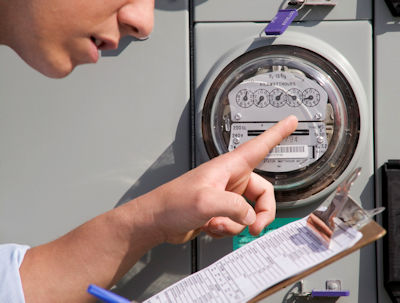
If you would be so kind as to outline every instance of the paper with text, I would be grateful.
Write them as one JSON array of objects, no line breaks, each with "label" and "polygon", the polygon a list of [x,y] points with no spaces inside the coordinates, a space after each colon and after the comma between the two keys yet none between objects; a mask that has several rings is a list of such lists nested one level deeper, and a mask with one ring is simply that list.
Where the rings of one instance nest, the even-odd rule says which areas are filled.
[{"label": "paper with text", "polygon": [[177,302],[185,303],[192,302],[200,303],[205,302],[246,302],[268,288],[282,281],[322,262],[352,246],[362,237],[361,233],[351,228],[339,226],[336,230],[328,248],[306,227],[306,217],[271,232],[227,255],[204,269],[181,280],[145,301],[146,303]]}]

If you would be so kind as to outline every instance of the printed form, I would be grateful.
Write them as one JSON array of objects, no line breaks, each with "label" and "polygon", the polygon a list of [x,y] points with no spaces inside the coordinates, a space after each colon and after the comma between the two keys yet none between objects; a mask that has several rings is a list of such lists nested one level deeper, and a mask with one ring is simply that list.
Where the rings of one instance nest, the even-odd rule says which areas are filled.
[{"label": "printed form", "polygon": [[221,302],[246,302],[268,288],[286,279],[318,264],[352,246],[362,237],[361,233],[352,228],[338,226],[331,241],[329,248],[320,241],[306,225],[306,218],[293,222],[271,232],[227,255],[204,269],[181,280],[145,301],[145,303],[178,302],[184,303],[193,302],[200,303]]}]

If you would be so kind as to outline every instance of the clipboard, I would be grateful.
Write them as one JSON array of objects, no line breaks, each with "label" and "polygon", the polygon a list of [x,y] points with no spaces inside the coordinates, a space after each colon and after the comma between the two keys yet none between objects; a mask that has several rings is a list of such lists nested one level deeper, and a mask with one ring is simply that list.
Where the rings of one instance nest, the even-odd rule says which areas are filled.
[{"label": "clipboard", "polygon": [[256,302],[296,282],[322,268],[348,255],[377,240],[386,234],[386,230],[372,219],[376,215],[384,210],[383,207],[370,210],[366,210],[352,199],[349,195],[350,188],[356,179],[360,174],[362,168],[358,167],[337,187],[335,195],[326,210],[316,210],[308,216],[307,224],[308,228],[323,242],[329,246],[329,241],[338,222],[341,222],[356,229],[362,234],[362,238],[352,246],[341,252],[302,272],[270,287],[247,302],[251,303]]},{"label": "clipboard", "polygon": [[[229,302],[257,302],[294,283],[322,268],[377,240],[385,235],[386,231],[371,218],[381,212],[385,208],[366,210],[348,195],[350,187],[361,171],[358,167],[352,174],[339,185],[328,207],[318,209],[309,215],[299,220],[292,222],[272,231],[225,256],[207,267],[177,282],[145,301],[146,303],[173,302],[177,301],[190,302],[206,302],[213,299],[223,298]],[[299,258],[303,261],[298,263]]]},{"label": "clipboard", "polygon": [[[358,242],[351,247],[313,267],[306,270],[283,281],[269,288],[247,301],[249,303],[255,303],[296,282],[322,268],[340,259],[377,240],[386,234],[386,230],[382,228],[379,224],[372,220],[359,230],[363,236]],[[108,302],[129,302],[128,300],[104,289],[102,289],[94,285],[89,285],[88,292],[97,297]],[[129,301],[132,303],[136,303],[136,301]]]},{"label": "clipboard", "polygon": [[255,297],[248,301],[248,303],[253,303],[257,302],[298,281],[322,268],[348,255],[377,240],[381,238],[386,234],[386,230],[373,220],[372,220],[364,226],[359,230],[363,235],[361,239],[354,245],[346,250],[332,257],[313,267],[308,269],[301,273],[291,277],[269,288]]},{"label": "clipboard", "polygon": [[[357,231],[351,228],[341,228],[333,239],[332,247],[321,251],[322,244],[312,231],[307,229],[306,218],[297,220],[267,234],[238,249],[205,268],[177,282],[145,301],[147,303],[174,302],[202,302],[223,297],[228,302],[257,302],[294,283],[316,271],[338,260],[384,236],[386,232],[381,226],[371,219]],[[312,244],[320,243],[318,247],[305,243],[301,244],[302,249],[309,247],[314,252],[310,252],[313,256],[322,260],[307,268],[291,275],[289,269],[281,275],[286,275],[275,284],[271,284],[266,281],[264,288],[255,286],[249,277],[260,272],[270,272],[278,267],[282,274],[282,266],[291,266],[286,262],[290,262],[288,256],[269,260],[270,264],[261,269],[249,264],[252,269],[244,264],[245,259],[254,260],[255,255],[266,254],[272,250],[280,239],[286,245],[290,244],[287,239],[291,239],[290,243],[295,246],[299,238],[295,236],[300,235],[307,235],[307,239],[312,241]],[[343,249],[338,248],[337,243],[344,239],[349,239],[352,244]],[[228,272],[231,267],[235,268],[235,276]],[[331,257],[322,255],[331,251]],[[250,286],[251,291],[244,290]],[[340,250],[336,254],[334,250]]]}]

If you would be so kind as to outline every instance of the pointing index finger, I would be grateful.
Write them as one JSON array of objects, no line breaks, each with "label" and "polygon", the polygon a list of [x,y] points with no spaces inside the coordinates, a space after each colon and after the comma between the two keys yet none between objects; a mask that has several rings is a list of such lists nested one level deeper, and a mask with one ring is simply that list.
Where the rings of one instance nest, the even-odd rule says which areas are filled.
[{"label": "pointing index finger", "polygon": [[267,156],[271,149],[281,142],[285,138],[288,136],[296,129],[298,121],[294,115],[291,115],[286,118],[282,120],[258,136],[252,139],[241,145],[233,151],[236,153],[248,163],[249,167],[253,169]]}]

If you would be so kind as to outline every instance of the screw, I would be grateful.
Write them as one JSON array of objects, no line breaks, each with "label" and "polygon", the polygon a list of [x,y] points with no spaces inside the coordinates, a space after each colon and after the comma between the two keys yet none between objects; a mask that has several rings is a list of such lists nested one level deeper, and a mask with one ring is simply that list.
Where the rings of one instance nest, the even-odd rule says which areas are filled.
[{"label": "screw", "polygon": [[321,120],[322,116],[322,114],[320,113],[316,113],[314,117],[316,118],[314,119]]},{"label": "screw", "polygon": [[324,141],[323,137],[319,136],[318,138],[317,136],[317,142],[321,144],[321,143],[325,142]]},{"label": "screw", "polygon": [[235,120],[241,120],[242,116],[240,113],[238,113],[234,116]]},{"label": "screw", "polygon": [[235,144],[239,144],[240,143],[240,139],[236,137],[233,139],[233,143]]},{"label": "screw", "polygon": [[326,283],[326,289],[329,290],[341,290],[341,281],[339,280],[327,280]]}]

